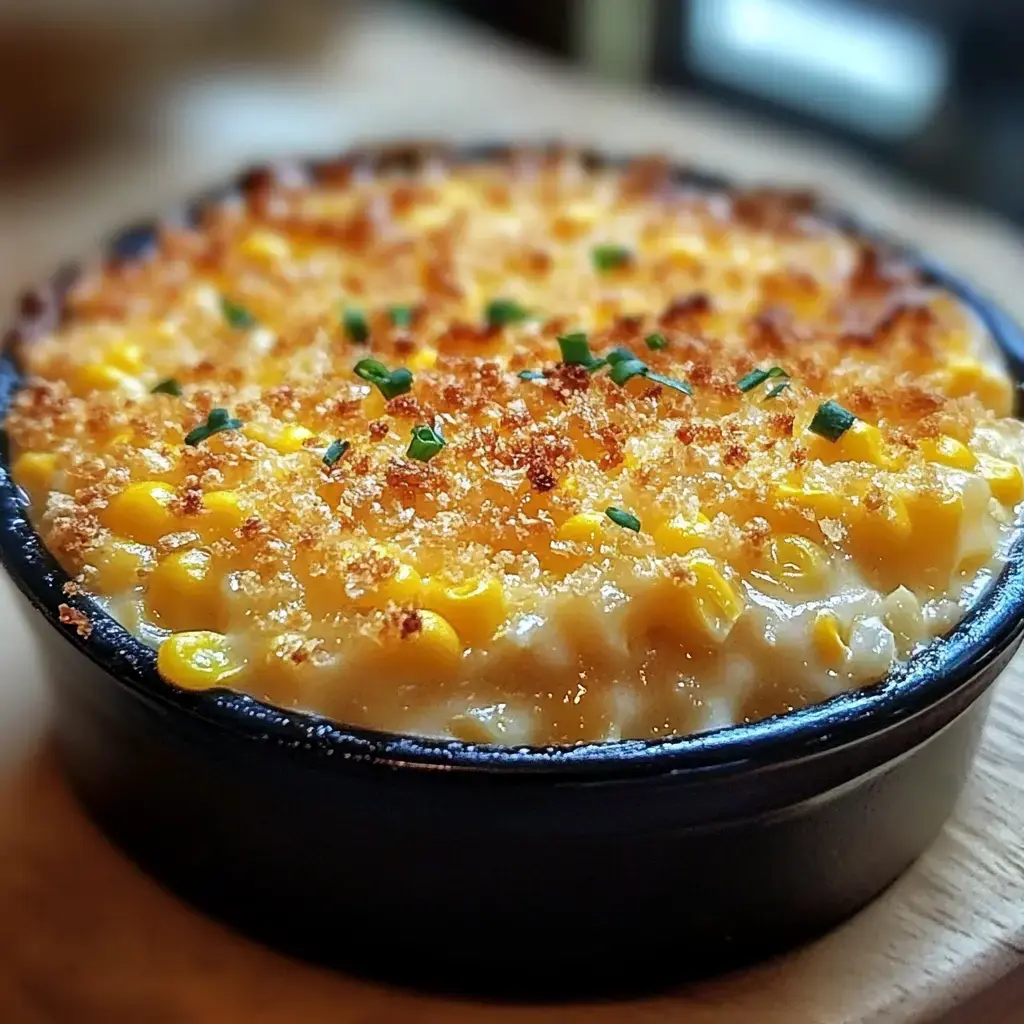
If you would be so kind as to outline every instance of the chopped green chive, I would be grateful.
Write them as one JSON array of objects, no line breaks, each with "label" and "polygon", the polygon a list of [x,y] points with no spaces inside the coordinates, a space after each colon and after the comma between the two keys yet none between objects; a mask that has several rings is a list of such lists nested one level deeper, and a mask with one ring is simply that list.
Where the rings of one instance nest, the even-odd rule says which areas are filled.
[{"label": "chopped green chive", "polygon": [[165,394],[180,397],[182,394],[182,389],[180,383],[174,378],[168,378],[155,385],[151,390],[151,394]]},{"label": "chopped green chive", "polygon": [[406,454],[410,458],[423,462],[427,462],[440,452],[446,443],[439,431],[430,425],[418,425],[412,428],[411,441]]},{"label": "chopped green chive", "polygon": [[350,446],[350,442],[346,440],[337,439],[329,445],[322,460],[325,465],[329,468],[333,468],[345,454]]},{"label": "chopped green chive", "polygon": [[385,365],[377,360],[371,359],[362,359],[354,367],[355,374],[362,379],[377,386],[385,398],[389,400],[410,390],[412,385],[413,377],[412,373],[404,367],[389,371]]},{"label": "chopped green chive", "polygon": [[663,350],[668,346],[668,342],[664,335],[660,333],[652,333],[645,338],[645,343],[648,349],[654,351]]},{"label": "chopped green chive", "polygon": [[540,371],[527,369],[520,371],[517,375],[520,380],[535,380],[544,379],[545,375]]},{"label": "chopped green chive", "polygon": [[675,379],[655,372],[648,369],[645,374],[647,378],[653,382],[672,389],[689,396],[693,395],[693,389],[690,383],[684,380],[680,381]]},{"label": "chopped green chive", "polygon": [[366,318],[362,311],[354,308],[348,308],[343,311],[341,320],[346,334],[350,341],[357,344],[365,344],[369,336],[369,326]]},{"label": "chopped green chive", "polygon": [[829,400],[820,404],[812,419],[808,429],[812,432],[832,442],[836,442],[856,422],[856,416],[833,400]]},{"label": "chopped green chive", "polygon": [[637,356],[630,350],[623,347],[616,347],[605,355],[605,361],[609,366],[613,366],[620,362],[628,360],[635,360]]},{"label": "chopped green chive", "polygon": [[752,370],[740,379],[737,383],[737,387],[743,392],[747,392],[757,387],[765,381],[771,378],[784,377],[788,377],[787,372],[780,367],[776,366],[767,370],[759,369]]},{"label": "chopped green chive", "polygon": [[581,365],[589,368],[594,363],[599,361],[592,355],[586,333],[577,332],[557,337],[558,342],[562,357],[562,362],[567,365]]},{"label": "chopped green chive", "polygon": [[587,336],[584,332],[577,332],[557,337],[558,342],[562,356],[563,365],[579,365],[584,367],[592,373],[606,365],[608,360],[597,358],[591,353]]},{"label": "chopped green chive", "polygon": [[185,445],[195,446],[216,434],[223,431],[240,429],[243,425],[241,420],[231,417],[227,410],[223,408],[214,408],[210,412],[206,423],[196,427],[185,436]]},{"label": "chopped green chive", "polygon": [[634,532],[639,532],[641,528],[641,522],[636,516],[629,512],[613,506],[609,506],[605,511],[606,516],[614,523],[619,526]]},{"label": "chopped green chive", "polygon": [[388,312],[389,318],[391,322],[395,327],[402,328],[408,328],[411,326],[415,312],[414,307],[410,305],[396,305],[391,307]]},{"label": "chopped green chive", "polygon": [[610,376],[614,383],[621,386],[634,377],[641,376],[657,384],[668,387],[687,395],[693,395],[692,386],[686,381],[680,381],[653,371],[642,361],[638,359],[631,353],[613,358],[617,353],[622,354],[627,350],[617,349],[607,358],[610,365]]},{"label": "chopped green chive", "polygon": [[256,320],[245,307],[222,296],[220,302],[222,314],[230,326],[235,329],[247,329],[255,326]]},{"label": "chopped green chive", "polygon": [[633,377],[646,375],[648,371],[647,365],[634,357],[624,359],[611,363],[610,374],[611,378],[617,385],[622,386]]},{"label": "chopped green chive", "polygon": [[766,401],[775,398],[791,385],[791,381],[788,377],[773,386],[767,393],[764,399]]},{"label": "chopped green chive", "polygon": [[497,298],[491,301],[487,306],[485,314],[487,322],[491,327],[496,327],[519,323],[527,319],[530,314],[526,309],[514,300]]},{"label": "chopped green chive", "polygon": [[621,268],[632,262],[633,256],[631,252],[627,247],[613,243],[608,243],[595,246],[591,253],[592,262],[595,269],[600,272],[606,272]]}]

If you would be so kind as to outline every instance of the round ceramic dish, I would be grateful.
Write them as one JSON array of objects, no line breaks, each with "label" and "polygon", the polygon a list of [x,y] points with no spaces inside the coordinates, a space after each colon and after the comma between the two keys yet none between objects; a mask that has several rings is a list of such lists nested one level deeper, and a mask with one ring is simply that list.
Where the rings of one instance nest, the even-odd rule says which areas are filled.
[{"label": "round ceramic dish", "polygon": [[[33,619],[57,694],[57,734],[69,778],[96,820],[142,864],[188,899],[267,941],[317,959],[354,964],[399,977],[499,992],[544,985],[596,989],[665,971],[674,978],[731,965],[821,932],[855,911],[893,881],[928,845],[952,809],[976,749],[991,685],[1020,643],[1024,624],[1024,537],[1016,538],[1002,575],[954,630],[874,687],[762,722],[672,739],[599,743],[568,748],[485,747],[354,729],[316,716],[278,709],[229,691],[176,691],[157,676],[154,653],[84,599],[64,594],[65,576],[29,525],[0,440],[0,557],[38,613]],[[72,270],[26,296],[0,359],[0,420],[21,380],[12,347],[59,320]],[[912,255],[930,277],[960,297],[985,322],[1018,378],[1024,373],[1024,334],[962,281]],[[154,227],[125,231],[111,242],[109,259],[132,259],[152,242]],[[88,639],[61,622],[61,604],[86,610],[94,627]],[[415,161],[419,151],[402,149],[342,158]],[[245,174],[235,189],[259,188],[269,171]],[[686,179],[719,189],[724,183],[680,170]],[[329,173],[336,162],[301,166],[308,175]],[[462,153],[460,159],[495,158],[496,149]]]}]

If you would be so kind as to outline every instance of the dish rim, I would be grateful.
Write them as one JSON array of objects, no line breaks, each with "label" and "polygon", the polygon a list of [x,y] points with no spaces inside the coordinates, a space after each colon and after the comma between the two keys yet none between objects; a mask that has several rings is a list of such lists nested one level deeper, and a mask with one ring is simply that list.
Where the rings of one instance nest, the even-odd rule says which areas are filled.
[{"label": "dish rim", "polygon": [[[344,725],[320,714],[285,709],[231,690],[182,691],[166,683],[156,671],[156,655],[87,596],[64,592],[71,581],[26,518],[24,498],[10,476],[8,437],[3,425],[11,400],[23,380],[13,350],[60,322],[66,293],[80,274],[80,263],[60,267],[42,287],[23,292],[17,314],[0,347],[0,562],[19,589],[57,632],[121,685],[152,706],[174,711],[233,736],[297,752],[336,772],[356,762],[391,768],[460,770],[496,776],[599,781],[643,775],[732,774],[806,758],[865,740],[925,711],[960,692],[1024,631],[1024,529],[1011,542],[1003,569],[954,628],[870,686],[762,720],[674,737],[599,741],[554,745],[477,744]],[[300,159],[249,168],[228,184],[182,204],[171,216],[135,224],[116,232],[98,252],[103,259],[127,263],[144,255],[162,223],[192,222],[213,205],[246,197],[274,180],[322,180],[333,173],[365,165],[375,172],[414,167],[437,157],[459,164],[507,161],[524,153],[541,158],[576,156],[592,167],[622,167],[645,155],[614,156],[560,144],[451,146],[433,143],[397,143],[345,151],[337,156]],[[813,212],[849,233],[905,261],[963,302],[986,327],[1017,382],[1024,380],[1024,330],[968,282],[918,251],[827,205],[815,202]],[[666,171],[673,182],[702,190],[747,193],[757,190],[667,159]],[[61,605],[86,613],[93,628],[86,638],[60,620]]]}]

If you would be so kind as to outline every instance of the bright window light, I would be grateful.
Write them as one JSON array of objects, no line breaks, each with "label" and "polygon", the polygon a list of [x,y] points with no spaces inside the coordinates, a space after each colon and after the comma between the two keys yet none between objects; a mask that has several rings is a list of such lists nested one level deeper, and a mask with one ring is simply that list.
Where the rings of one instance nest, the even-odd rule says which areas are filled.
[{"label": "bright window light", "polygon": [[897,139],[921,127],[940,102],[948,77],[950,52],[940,32],[904,17],[862,7],[851,0],[692,0],[687,28],[691,59],[696,69],[708,77],[872,135]]}]

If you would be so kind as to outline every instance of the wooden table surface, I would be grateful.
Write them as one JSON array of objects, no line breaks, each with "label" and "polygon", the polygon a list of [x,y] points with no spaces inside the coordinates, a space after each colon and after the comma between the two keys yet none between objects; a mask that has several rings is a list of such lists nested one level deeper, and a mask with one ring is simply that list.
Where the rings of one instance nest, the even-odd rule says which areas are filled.
[{"label": "wooden table surface", "polygon": [[[23,621],[29,611],[4,577],[0,590],[0,1021],[17,1023],[274,1022],[546,1024],[551,1021],[723,1024],[832,1024],[937,1020],[947,1024],[1022,1024],[1024,1009],[1024,663],[1018,658],[1000,683],[982,749],[966,795],[941,837],[916,866],[876,903],[826,938],[768,964],[673,993],[625,1003],[551,1006],[484,1005],[390,989],[294,962],[231,933],[163,892],[105,840],[72,800],[57,770],[47,735],[46,683]],[[307,62],[261,84],[229,78],[169,95],[161,112],[164,133],[143,152],[117,153],[24,193],[0,197],[0,299],[60,257],[87,247],[103,230],[154,208],[242,162],[283,148],[318,149],[375,136],[567,137],[627,150],[666,150],[747,179],[816,184],[846,205],[914,240],[979,281],[1024,319],[1024,249],[1008,227],[913,192],[844,154],[704,106],[613,92],[416,11],[370,5]],[[284,128],[269,115],[234,133],[217,130],[255,95],[279,96],[290,96]]]}]

